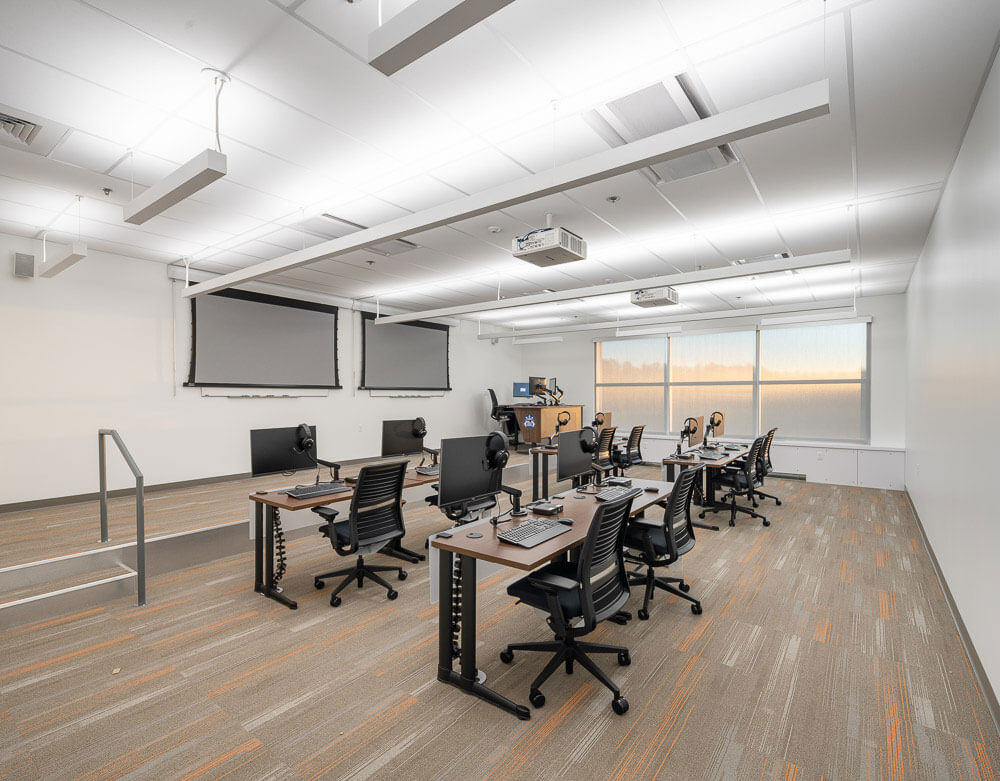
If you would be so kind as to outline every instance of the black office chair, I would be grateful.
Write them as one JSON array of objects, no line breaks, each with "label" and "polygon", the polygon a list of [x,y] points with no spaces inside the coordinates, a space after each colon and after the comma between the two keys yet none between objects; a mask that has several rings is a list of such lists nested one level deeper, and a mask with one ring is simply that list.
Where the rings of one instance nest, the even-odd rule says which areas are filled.
[{"label": "black office chair", "polygon": [[614,459],[617,465],[622,472],[627,469],[637,465],[641,465],[644,461],[641,452],[641,442],[642,436],[645,426],[641,425],[632,428],[624,450],[614,450]]},{"label": "black office chair", "polygon": [[546,700],[539,688],[564,661],[567,674],[573,673],[573,662],[577,661],[614,693],[612,707],[619,716],[628,710],[628,702],[608,675],[589,657],[587,653],[616,653],[619,665],[628,666],[631,662],[629,650],[624,647],[577,641],[580,637],[593,631],[601,621],[613,618],[627,601],[630,592],[623,554],[623,537],[632,502],[632,496],[598,505],[576,562],[559,561],[548,564],[508,586],[508,593],[524,603],[549,613],[548,622],[555,635],[555,641],[511,644],[499,655],[503,663],[512,663],[515,650],[554,652],[554,655],[531,684],[529,700],[536,707],[542,707]]},{"label": "black office chair", "polygon": [[625,545],[628,550],[638,551],[638,556],[626,552],[625,559],[630,562],[646,566],[645,574],[632,573],[628,578],[631,586],[645,586],[643,606],[637,613],[640,620],[649,619],[649,603],[653,598],[655,589],[659,588],[691,602],[691,612],[700,616],[702,609],[700,601],[688,594],[689,587],[682,578],[661,576],[657,577],[654,568],[668,566],[674,563],[695,546],[694,531],[690,515],[690,507],[694,487],[701,479],[704,465],[682,469],[669,498],[666,502],[663,524],[648,518],[638,517],[630,520],[626,530]]},{"label": "black office chair", "polygon": [[613,442],[616,430],[613,426],[602,428],[598,436],[597,445],[595,450],[593,463],[595,471],[599,471],[602,480],[615,472],[617,466],[614,460],[613,449]]},{"label": "black office chair", "polygon": [[351,503],[348,521],[335,522],[338,511],[328,506],[312,508],[327,521],[318,531],[329,539],[337,554],[341,556],[358,555],[356,564],[352,567],[316,575],[313,583],[318,590],[323,588],[325,579],[341,576],[346,576],[331,593],[330,606],[337,607],[342,603],[339,594],[354,579],[360,589],[366,577],[386,588],[388,599],[394,600],[399,594],[376,573],[393,571],[397,572],[399,580],[405,580],[407,573],[399,566],[371,566],[364,563],[364,555],[388,549],[405,536],[402,512],[402,489],[407,462],[401,461],[366,466],[360,470]]},{"label": "black office chair", "polygon": [[518,438],[519,428],[516,415],[513,410],[506,406],[500,405],[495,392],[493,388],[488,388],[491,404],[490,418],[499,423],[503,432],[508,438],[512,446],[516,449],[518,445]]},{"label": "black office chair", "polygon": [[720,502],[714,507],[700,513],[699,517],[704,519],[706,512],[717,513],[727,508],[726,502],[729,502],[730,517],[729,526],[735,526],[736,512],[742,512],[748,514],[752,517],[761,519],[764,526],[769,526],[770,522],[766,518],[749,507],[739,506],[736,502],[738,496],[745,496],[749,501],[754,502],[755,487],[758,483],[758,460],[764,444],[765,435],[754,440],[747,457],[742,463],[725,468],[716,478],[717,485],[729,489]]},{"label": "black office chair", "polygon": [[[758,486],[762,486],[765,478],[773,471],[773,467],[770,456],[771,443],[778,428],[772,428],[765,436],[764,444],[758,459],[758,482],[754,492],[755,496],[767,498],[774,500],[777,506],[781,506],[781,500],[777,497],[760,490]],[[755,508],[758,504],[754,502]]]}]

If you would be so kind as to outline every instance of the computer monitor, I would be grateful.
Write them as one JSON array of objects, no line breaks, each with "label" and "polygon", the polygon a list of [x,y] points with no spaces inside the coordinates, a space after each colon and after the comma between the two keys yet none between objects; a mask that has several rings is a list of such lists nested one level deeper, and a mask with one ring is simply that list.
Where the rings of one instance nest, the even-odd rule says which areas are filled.
[{"label": "computer monitor", "polygon": [[556,437],[556,443],[558,452],[557,461],[557,480],[563,481],[592,474],[593,450],[588,451],[583,449],[583,443],[588,440],[592,446],[596,444],[593,429],[586,428],[581,430],[568,431],[559,433]]},{"label": "computer monitor", "polygon": [[421,454],[423,450],[423,436],[417,436],[418,430],[414,419],[398,420],[383,421],[381,453],[383,458],[397,456]]},{"label": "computer monitor", "polygon": [[[255,476],[315,468],[316,446],[306,452],[297,452],[299,443],[298,426],[292,427],[250,430],[251,456],[251,474]],[[317,437],[317,426],[310,426],[314,441]]]},{"label": "computer monitor", "polygon": [[441,441],[441,469],[440,473],[438,503],[441,508],[470,503],[497,495],[501,490],[502,468],[489,469],[484,466],[488,435],[446,439]]},{"label": "computer monitor", "polygon": [[543,377],[531,376],[529,379],[529,390],[531,395],[537,395],[539,388],[543,389],[547,387],[547,380]]},{"label": "computer monitor", "polygon": [[518,398],[527,398],[533,396],[529,389],[529,382],[513,382],[513,397]]},{"label": "computer monitor", "polygon": [[[704,416],[697,416],[699,417],[686,419],[685,423],[688,424],[682,432],[682,437],[687,439],[689,447],[695,447],[702,444],[704,435]],[[693,420],[693,424],[688,423]]]}]

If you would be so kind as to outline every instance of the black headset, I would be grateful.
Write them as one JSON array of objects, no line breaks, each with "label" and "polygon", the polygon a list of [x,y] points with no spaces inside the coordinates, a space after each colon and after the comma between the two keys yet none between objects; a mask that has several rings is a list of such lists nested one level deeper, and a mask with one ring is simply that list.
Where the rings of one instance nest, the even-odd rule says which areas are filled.
[{"label": "black headset", "polygon": [[684,424],[684,428],[682,432],[682,436],[686,434],[689,436],[694,436],[698,431],[697,419],[690,417],[685,419]]},{"label": "black headset", "polygon": [[709,420],[709,424],[713,429],[713,430],[722,424],[724,420],[724,415],[721,411],[716,411],[711,414]]},{"label": "black headset", "polygon": [[580,432],[580,446],[584,453],[592,453],[596,451],[597,447],[597,434],[594,428],[590,427],[584,427]]},{"label": "black headset", "polygon": [[297,441],[298,447],[292,449],[299,453],[308,453],[312,451],[315,446],[315,438],[312,429],[306,424],[299,424],[297,431]]},{"label": "black headset", "polygon": [[412,433],[415,438],[423,439],[427,433],[426,423],[423,417],[418,417],[413,420],[412,427]]},{"label": "black headset", "polygon": [[595,426],[603,426],[605,422],[605,414],[602,412],[597,412],[594,419],[593,424]]},{"label": "black headset", "polygon": [[484,471],[489,471],[495,469],[501,469],[505,467],[509,459],[508,444],[508,438],[500,431],[494,431],[489,434],[486,439],[484,456],[482,463]]}]

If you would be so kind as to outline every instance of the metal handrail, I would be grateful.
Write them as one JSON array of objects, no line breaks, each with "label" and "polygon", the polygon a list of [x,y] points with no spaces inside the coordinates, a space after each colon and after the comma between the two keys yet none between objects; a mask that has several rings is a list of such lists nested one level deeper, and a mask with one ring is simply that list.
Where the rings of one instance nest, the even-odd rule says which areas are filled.
[{"label": "metal handrail", "polygon": [[137,583],[137,606],[146,605],[145,582],[145,541],[144,518],[144,478],[135,461],[115,429],[99,429],[98,436],[100,495],[101,542],[109,542],[107,503],[106,458],[104,441],[106,436],[111,436],[135,478],[136,484],[136,561]]}]

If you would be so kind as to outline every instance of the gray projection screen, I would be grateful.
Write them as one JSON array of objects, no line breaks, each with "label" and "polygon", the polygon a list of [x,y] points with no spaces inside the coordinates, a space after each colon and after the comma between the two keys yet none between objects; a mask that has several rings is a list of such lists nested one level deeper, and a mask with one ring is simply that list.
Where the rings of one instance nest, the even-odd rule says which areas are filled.
[{"label": "gray projection screen", "polygon": [[411,323],[376,325],[374,313],[362,312],[363,358],[360,388],[375,390],[450,390],[448,353],[449,343],[449,326],[421,321]]},{"label": "gray projection screen", "polygon": [[337,357],[337,307],[275,296],[234,290],[225,290],[191,299],[192,329],[192,347],[188,386],[297,388],[339,388]]}]

